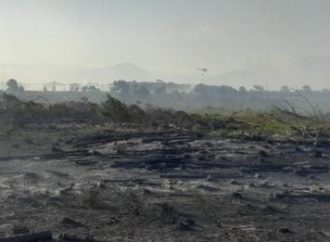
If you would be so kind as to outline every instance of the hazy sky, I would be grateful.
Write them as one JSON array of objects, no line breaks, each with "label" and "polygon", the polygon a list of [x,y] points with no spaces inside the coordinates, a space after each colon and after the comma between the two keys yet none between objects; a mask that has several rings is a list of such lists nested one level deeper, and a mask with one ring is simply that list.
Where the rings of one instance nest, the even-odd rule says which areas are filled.
[{"label": "hazy sky", "polygon": [[330,56],[330,0],[320,0],[51,0],[0,0],[0,63],[51,63],[92,67],[104,67],[123,62],[130,62],[150,70],[161,70],[179,73],[194,73],[197,67],[208,67],[212,73],[219,74],[233,69],[250,68],[280,68],[307,56]]}]

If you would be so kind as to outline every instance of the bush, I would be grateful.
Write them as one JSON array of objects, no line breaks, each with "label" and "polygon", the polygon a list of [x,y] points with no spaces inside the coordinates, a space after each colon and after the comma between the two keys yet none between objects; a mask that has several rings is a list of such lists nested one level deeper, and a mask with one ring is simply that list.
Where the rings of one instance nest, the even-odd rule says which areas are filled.
[{"label": "bush", "polygon": [[107,100],[101,104],[102,108],[102,114],[109,118],[110,118],[111,121],[118,122],[126,122],[130,119],[128,110],[127,106],[118,100],[114,98],[110,95],[108,93],[107,98]]}]

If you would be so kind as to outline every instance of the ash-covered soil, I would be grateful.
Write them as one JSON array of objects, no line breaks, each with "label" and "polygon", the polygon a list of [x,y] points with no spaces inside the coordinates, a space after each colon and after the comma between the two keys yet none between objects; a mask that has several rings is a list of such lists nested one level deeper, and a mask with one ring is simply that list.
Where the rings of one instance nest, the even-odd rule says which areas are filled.
[{"label": "ash-covered soil", "polygon": [[329,176],[330,142],[323,140],[316,147],[312,142],[283,139],[251,139],[247,140],[218,138],[186,131],[115,131],[104,128],[93,129],[86,127],[71,129],[58,127],[54,130],[35,128],[9,140],[7,136],[1,136],[0,179],[0,237],[6,237],[43,231],[51,231],[54,238],[62,237],[62,241],[246,241],[297,241],[301,242],[330,241],[330,181]]}]

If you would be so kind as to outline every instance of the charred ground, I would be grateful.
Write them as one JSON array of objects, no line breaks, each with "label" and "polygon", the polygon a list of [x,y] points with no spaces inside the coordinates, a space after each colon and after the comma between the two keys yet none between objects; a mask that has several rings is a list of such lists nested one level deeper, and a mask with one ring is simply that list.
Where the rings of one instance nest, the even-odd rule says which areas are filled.
[{"label": "charred ground", "polygon": [[[156,109],[150,110],[128,107],[111,99],[100,107],[95,105],[93,109],[77,109],[87,117],[92,114],[85,111],[96,112],[99,116],[88,119],[74,118],[77,112],[68,113],[61,108],[53,115],[54,109],[33,103],[27,104],[10,98],[18,104],[3,110],[1,136],[1,194],[1,220],[0,227],[3,237],[17,236],[18,241],[49,241],[50,237],[58,240],[73,241],[330,241],[328,211],[330,207],[329,150],[330,142],[327,132],[327,121],[286,112],[222,114],[192,114]],[[24,110],[29,117],[20,122],[8,122],[4,120],[15,120]],[[70,103],[62,106],[85,107],[93,104]],[[14,112],[13,107],[19,107],[20,112]],[[57,118],[47,119],[50,114]],[[51,233],[37,233],[50,230]],[[31,112],[31,107],[39,112]]]}]

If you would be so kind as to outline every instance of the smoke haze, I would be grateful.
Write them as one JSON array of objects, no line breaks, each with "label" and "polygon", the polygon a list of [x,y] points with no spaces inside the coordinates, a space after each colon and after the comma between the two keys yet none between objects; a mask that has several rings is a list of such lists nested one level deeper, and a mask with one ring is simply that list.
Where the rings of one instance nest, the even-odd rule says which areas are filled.
[{"label": "smoke haze", "polygon": [[[208,84],[229,85],[237,87],[241,85],[249,86],[260,84],[268,88],[279,88],[282,84],[297,88],[307,83],[317,89],[330,88],[330,30],[328,26],[330,19],[330,2],[326,0],[279,0],[275,1],[253,0],[248,1],[236,0],[188,0],[172,1],[150,0],[131,1],[99,0],[87,1],[61,0],[55,1],[33,0],[0,0],[0,36],[1,40],[0,51],[0,78],[3,82],[12,76],[26,83],[57,80],[65,82],[80,81],[112,82],[114,78],[145,79],[149,80],[157,78],[169,81],[196,83],[201,81]],[[208,71],[202,80],[197,67],[206,67]],[[113,67],[121,63],[121,71],[128,74],[114,74]],[[135,76],[136,71],[140,73]]]}]

